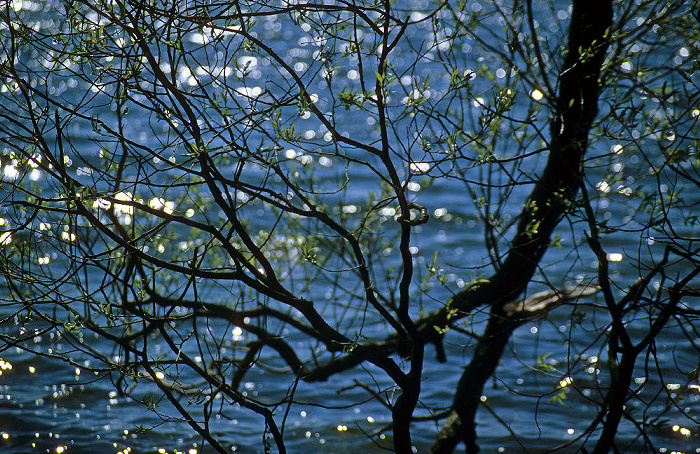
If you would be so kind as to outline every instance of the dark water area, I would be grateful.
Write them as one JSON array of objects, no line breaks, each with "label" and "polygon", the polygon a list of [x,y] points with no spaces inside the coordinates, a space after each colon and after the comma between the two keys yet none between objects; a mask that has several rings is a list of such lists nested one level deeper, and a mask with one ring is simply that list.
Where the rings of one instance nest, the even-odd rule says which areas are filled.
[{"label": "dark water area", "polygon": [[[141,385],[140,395],[158,403],[154,412],[114,390],[119,375],[81,357],[71,364],[59,358],[72,348],[52,333],[36,333],[30,352],[8,343],[18,328],[4,321],[0,329],[0,453],[103,454],[194,454],[215,452],[177,414],[154,385]],[[541,452],[562,445],[560,452],[574,452],[593,415],[589,398],[606,379],[606,348],[598,330],[606,324],[603,311],[581,324],[572,324],[573,307],[561,307],[542,320],[529,322],[516,330],[496,373],[487,386],[477,421],[482,453]],[[286,421],[284,435],[289,453],[338,453],[382,452],[389,443],[390,431],[371,439],[366,435],[379,433],[390,424],[390,412],[360,388],[349,387],[356,380],[390,390],[394,384],[380,371],[369,366],[339,374],[322,383],[299,382]],[[448,271],[447,288],[432,287],[431,299],[420,302],[421,310],[433,310],[436,301],[446,301],[454,291],[491,272],[489,257],[484,254],[484,231],[463,183],[452,179],[425,181],[415,175],[409,188],[415,200],[430,208],[431,222],[415,228],[416,273],[423,273],[434,252]],[[679,413],[700,417],[700,385],[688,373],[698,366],[697,349],[672,326],[658,337],[655,357],[645,358],[650,370],[656,360],[671,367],[662,378],[641,366],[635,379],[655,411],[669,420],[661,431],[648,434],[663,453],[700,453],[697,433]],[[434,349],[428,345],[424,385],[417,417],[429,417],[425,408],[448,408],[463,367],[472,357],[475,343],[456,333],[446,334],[447,363],[433,361]],[[572,259],[571,245],[585,246],[583,230],[561,225],[562,249],[552,247],[545,259],[545,275],[557,284],[568,285],[595,279],[598,264],[593,254],[582,246]],[[212,431],[231,452],[252,453],[265,452],[263,418],[247,410],[222,401],[223,414],[212,421]],[[336,188],[343,175],[353,175],[341,200],[343,213],[351,217],[367,198],[368,188],[376,189],[377,177],[369,168],[344,166],[332,157],[314,158],[314,168],[321,187]],[[599,174],[595,170],[587,177],[598,182],[597,209],[612,224],[633,216],[640,207],[621,198],[624,190],[607,179],[609,155],[616,145],[603,139],[594,142],[589,159],[601,161]],[[611,274],[620,285],[630,285],[640,275],[631,264],[638,257],[652,254],[639,252],[642,242],[654,253],[662,246],[637,234],[616,236],[613,243],[605,245],[611,257]],[[302,46],[286,18],[280,17],[263,26],[264,41],[293,64],[315,67],[312,46]],[[294,376],[253,369],[245,378],[244,391],[257,399],[275,401],[286,394]],[[541,25],[552,47],[562,39],[571,13],[567,2],[534,2],[541,16],[551,21]],[[98,158],[99,146],[91,140],[90,125],[77,122],[67,133],[81,153],[73,164],[76,174],[83,163]],[[346,114],[344,128],[349,136],[365,142],[377,139],[373,119],[359,111]],[[450,80],[439,80],[434,53],[403,75],[431,79],[432,97],[440,97]],[[477,44],[464,43],[459,55],[470,70],[489,64],[497,76],[506,74],[493,55],[479,55]],[[27,20],[48,21],[51,2],[23,1],[12,2]],[[427,452],[440,426],[432,421],[415,425],[413,437],[417,452]],[[524,182],[511,193],[502,214],[507,221],[516,217],[532,187]],[[622,425],[618,440],[633,453],[643,444],[633,424]],[[57,95],[79,96],[87,88],[75,81],[55,79]],[[300,119],[298,126],[310,139],[326,146],[325,133],[311,118],[307,125]],[[225,348],[235,350],[244,339],[227,325],[214,323],[212,329],[226,334]],[[437,42],[427,21],[425,27],[412,28],[408,38],[412,43]],[[473,91],[487,100],[492,94],[492,80],[476,76]],[[124,126],[145,143],[158,143],[137,120]],[[407,14],[419,17],[428,8],[428,2],[398,1]],[[618,169],[647,166],[638,156],[621,154]],[[535,92],[512,108],[514,117],[526,117]],[[251,55],[252,77],[264,83],[267,69]],[[483,329],[487,315],[477,313],[467,320],[476,333]],[[532,176],[544,167],[544,156],[527,161]],[[342,76],[350,86],[357,86],[359,75],[344,67]],[[89,333],[84,341],[103,351],[111,347]],[[212,299],[223,301],[231,296],[223,288],[209,289]],[[114,121],[111,105],[98,107],[104,122]],[[384,327],[370,324],[364,334],[381,337]],[[693,226],[677,225],[680,235],[698,236]],[[0,317],[10,320],[17,307],[0,307]],[[290,161],[306,159],[301,151],[285,150]],[[677,408],[668,402],[680,391],[687,393]],[[260,207],[259,223],[266,224],[272,216]],[[307,291],[323,296],[330,290],[321,286]],[[534,284],[531,293],[547,288],[542,279]],[[304,338],[289,336],[291,345],[303,345]],[[482,9],[480,2],[470,2],[473,12]],[[36,174],[36,184],[47,182],[44,175]],[[248,85],[245,93],[254,93],[260,86]],[[11,178],[13,169],[3,168],[4,178]],[[397,213],[388,208],[383,215],[390,219]],[[549,373],[544,375],[535,365],[548,367]],[[277,407],[274,414],[283,415],[286,409]],[[480,111],[477,102],[472,116],[478,117]],[[0,293],[11,291],[0,283]]]}]

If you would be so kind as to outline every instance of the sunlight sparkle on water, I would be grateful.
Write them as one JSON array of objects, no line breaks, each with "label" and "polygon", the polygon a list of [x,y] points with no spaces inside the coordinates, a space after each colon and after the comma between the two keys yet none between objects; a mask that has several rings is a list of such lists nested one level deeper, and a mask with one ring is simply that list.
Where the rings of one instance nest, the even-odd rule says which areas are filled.
[{"label": "sunlight sparkle on water", "polygon": [[67,231],[63,231],[61,235],[62,239],[66,241],[71,241],[71,242],[76,240],[76,235]]},{"label": "sunlight sparkle on water", "polygon": [[447,209],[445,208],[438,208],[434,210],[434,213],[433,213],[436,218],[439,218],[447,214]]},{"label": "sunlight sparkle on water", "polygon": [[9,164],[4,167],[4,169],[3,173],[5,178],[13,180],[18,178],[19,174],[19,170],[15,167]]},{"label": "sunlight sparkle on water", "polygon": [[618,262],[622,260],[623,256],[622,254],[618,253],[611,253],[609,254],[608,255],[608,260],[614,262]]},{"label": "sunlight sparkle on water", "polygon": [[7,245],[11,243],[12,241],[11,233],[9,232],[5,232],[0,234],[0,245]]},{"label": "sunlight sparkle on water", "polygon": [[429,171],[430,167],[430,164],[426,162],[413,162],[410,164],[410,168],[413,172],[422,173]]},{"label": "sunlight sparkle on water", "polygon": [[689,437],[693,434],[692,433],[688,428],[682,427],[676,424],[677,425],[672,426],[672,430],[679,433],[684,436]]},{"label": "sunlight sparkle on water", "polygon": [[149,201],[149,207],[156,210],[161,210],[168,214],[173,214],[175,206],[173,201],[165,201],[163,198],[155,197]]}]

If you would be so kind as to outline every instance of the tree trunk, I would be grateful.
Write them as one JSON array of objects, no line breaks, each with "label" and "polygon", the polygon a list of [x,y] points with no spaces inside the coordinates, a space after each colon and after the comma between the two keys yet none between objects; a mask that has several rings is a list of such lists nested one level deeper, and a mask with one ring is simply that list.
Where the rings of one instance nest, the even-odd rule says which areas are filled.
[{"label": "tree trunk", "polygon": [[458,442],[448,449],[448,443],[443,450],[436,450],[441,437],[450,433],[464,441],[469,454],[478,452],[475,431],[475,415],[484,384],[498,364],[502,351],[515,326],[503,321],[503,307],[514,300],[525,290],[550,243],[552,234],[566,210],[575,199],[582,177],[582,160],[588,147],[588,135],[598,111],[599,80],[608,45],[608,36],[612,25],[613,13],[611,0],[574,0],[564,65],[558,80],[559,91],[550,129],[551,138],[547,165],[529,197],[522,212],[516,233],[503,266],[488,280],[468,288],[456,295],[450,303],[449,308],[467,312],[474,303],[472,297],[477,291],[480,297],[488,295],[489,299],[480,303],[492,305],[491,317],[484,338],[486,346],[479,345],[472,361],[466,368],[459,382],[453,405],[454,415],[438,437],[433,452],[451,452]]},{"label": "tree trunk", "polygon": [[466,366],[459,381],[451,413],[439,434],[431,450],[431,454],[446,454],[451,453],[460,441],[465,443],[467,454],[476,454],[479,450],[476,440],[476,432],[475,415],[481,399],[484,384],[496,368],[499,362],[504,348],[513,330],[519,324],[512,321],[499,317],[492,316],[484,334],[478,344],[471,362]]}]

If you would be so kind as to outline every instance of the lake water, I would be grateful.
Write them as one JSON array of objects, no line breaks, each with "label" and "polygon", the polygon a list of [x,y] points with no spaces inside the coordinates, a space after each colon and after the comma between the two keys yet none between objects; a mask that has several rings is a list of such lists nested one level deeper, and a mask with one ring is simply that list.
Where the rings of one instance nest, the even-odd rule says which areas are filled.
[{"label": "lake water", "polygon": [[[0,452],[6,453],[214,453],[179,417],[154,386],[141,383],[134,397],[154,396],[159,415],[115,391],[116,376],[85,355],[75,354],[73,365],[55,357],[72,355],[72,346],[54,332],[37,333],[22,350],[10,342],[19,329],[12,315],[18,307],[4,303],[0,311]],[[590,306],[564,306],[554,311],[544,320],[527,323],[516,331],[486,394],[477,419],[482,452],[541,452],[576,440],[586,430],[596,410],[589,399],[602,396],[598,380],[606,383],[605,312]],[[448,163],[435,163],[424,143],[435,120],[416,125],[408,116],[394,133],[415,166],[401,162],[400,178],[413,180],[407,186],[413,200],[428,207],[431,221],[414,229],[416,310],[431,310],[448,300],[451,293],[492,272],[485,244],[483,226],[469,192],[457,177],[424,179],[422,164],[436,176]],[[283,432],[289,452],[382,452],[391,431],[381,434],[390,421],[388,409],[361,388],[352,386],[355,381],[380,389],[390,398],[393,384],[379,369],[369,366],[341,373],[322,383],[298,383]],[[641,359],[635,383],[644,385],[639,397],[629,403],[642,417],[667,419],[666,423],[647,434],[660,452],[698,452],[700,396],[697,378],[697,325],[684,337],[673,323],[659,337],[654,354]],[[394,62],[407,98],[422,96],[435,100],[444,95],[451,80],[439,60],[440,52],[451,52],[463,74],[475,73],[467,117],[478,129],[478,117],[508,79],[509,68],[500,68],[498,54],[483,48],[484,44],[502,48],[496,31],[503,26],[496,16],[484,15],[484,43],[466,37],[455,51],[432,29],[429,21],[410,27]],[[307,146],[279,151],[303,175],[313,168],[320,188],[327,188],[351,222],[359,222],[370,191],[382,193],[378,175],[361,161],[372,162],[367,153],[334,157],[327,131],[312,117],[301,115],[296,130],[307,138]],[[631,219],[641,219],[638,200],[626,199],[625,188],[634,184],[625,175],[643,174],[650,164],[630,143],[628,152],[618,153],[617,144],[600,135],[591,146],[590,190],[600,216],[613,225],[629,225]],[[546,288],[545,279],[557,286],[596,279],[597,262],[585,245],[584,225],[574,216],[558,230],[562,248],[551,247],[529,293]],[[446,334],[447,364],[436,363],[431,345],[427,350],[423,387],[417,417],[448,407],[462,369],[472,356],[474,340],[453,331]],[[284,14],[260,22],[259,37],[305,78],[322,69],[314,55],[315,47]],[[614,283],[622,289],[639,277],[635,259],[645,261],[662,250],[662,239],[646,231],[605,236]],[[262,417],[218,399],[222,415],[212,418],[212,431],[231,452],[264,452]],[[517,216],[531,187],[527,182],[544,166],[545,155],[534,155],[514,169],[519,185],[509,192],[483,191],[506,202],[497,214],[506,224]],[[256,366],[245,377],[243,388],[248,396],[266,402],[278,401],[288,393],[295,377],[285,372],[274,374]],[[101,144],[95,143],[90,121],[75,121],[65,132],[78,152],[73,157],[72,174],[89,182],[91,176],[84,169],[99,161]],[[285,85],[268,83],[279,68],[252,55],[237,55],[238,65],[250,69],[240,94],[254,98],[266,89],[283,96]],[[563,38],[570,12],[566,2],[534,2],[540,30],[552,50]],[[364,111],[336,106],[338,123],[347,136],[365,143],[379,140],[375,118]],[[538,110],[539,93],[521,89],[510,113],[516,118],[535,118],[525,132],[548,131],[546,109]],[[12,1],[12,8],[25,21],[49,29],[59,2]],[[123,125],[130,138],[146,147],[158,147],[165,135],[156,138],[141,117],[132,114]],[[75,101],[92,87],[69,77],[51,79],[56,95]],[[223,336],[222,350],[242,352],[244,337],[230,325],[214,321],[208,329]],[[359,90],[361,77],[352,58],[336,61],[338,85]],[[433,422],[416,422],[412,436],[418,452],[426,452],[440,426]],[[276,216],[262,204],[251,200],[247,219],[254,228],[269,229]],[[622,423],[619,438],[623,452],[646,452],[633,423]],[[463,167],[463,178],[500,184],[507,176],[485,166]],[[334,283],[307,287],[297,282],[295,289],[318,301],[333,301]],[[395,9],[415,20],[423,17],[429,2],[398,1]],[[447,278],[444,288],[434,280],[421,285],[435,252]],[[116,121],[113,106],[100,104],[99,90],[94,90],[95,111],[107,125]],[[212,286],[204,289],[213,302],[234,298],[232,287]],[[279,333],[309,359],[307,338],[294,332]],[[396,210],[389,204],[379,213],[386,218],[387,238],[377,237],[377,246],[389,241]],[[149,160],[143,166],[163,172],[150,181],[160,183],[180,174]],[[362,335],[380,338],[387,328],[369,316]],[[342,319],[342,303],[362,301],[348,296],[329,305],[324,315]],[[3,185],[17,179],[8,153],[3,150]],[[113,346],[87,331],[83,342],[107,353]],[[676,235],[695,239],[698,229],[677,219]],[[429,48],[418,64],[411,66],[409,44]],[[463,327],[478,333],[484,326],[485,315],[477,313]],[[266,178],[265,169],[248,165],[245,176],[254,182]],[[397,263],[396,245],[377,251],[387,257],[377,265]],[[50,191],[49,177],[40,173],[23,176]],[[320,109],[329,109],[322,80],[316,77]],[[206,32],[192,31],[188,46],[207,41]],[[471,1],[468,9],[476,14],[490,9],[488,3]],[[518,141],[518,133],[508,143],[501,133],[496,153]],[[645,320],[629,325],[634,334],[643,336]],[[288,277],[299,279],[307,269],[300,263]],[[640,177],[637,184],[655,190],[655,180]],[[269,367],[283,367],[273,355],[262,357]],[[163,248],[193,249],[185,242],[163,244]],[[183,85],[196,75],[173,71]],[[2,222],[13,228],[11,216],[3,204]],[[0,301],[6,302],[11,288],[1,283]],[[586,311],[588,318],[574,324],[575,310]],[[685,195],[690,206],[700,201],[696,192]],[[176,192],[169,192],[156,208],[163,209]],[[533,151],[542,145],[535,139],[522,149]],[[223,171],[234,172],[240,161],[233,159]],[[282,405],[274,411],[279,422],[287,409]],[[284,260],[299,260],[281,246]],[[512,228],[499,240],[502,253]],[[347,174],[350,178],[343,192],[336,190]],[[574,452],[580,441],[559,451]],[[56,268],[66,264],[47,255]],[[348,314],[346,324],[351,325],[359,319]],[[244,96],[237,100],[246,110],[248,102]],[[690,308],[700,308],[697,300],[689,300]],[[220,58],[232,66],[233,55]],[[401,135],[425,130],[424,136]],[[370,67],[362,77],[375,77]],[[9,200],[5,185],[0,198]],[[688,133],[697,135],[697,121]],[[24,329],[42,329],[40,322]],[[394,115],[406,104],[397,102]],[[429,79],[429,88],[416,89]],[[657,360],[663,373],[655,372]]]}]

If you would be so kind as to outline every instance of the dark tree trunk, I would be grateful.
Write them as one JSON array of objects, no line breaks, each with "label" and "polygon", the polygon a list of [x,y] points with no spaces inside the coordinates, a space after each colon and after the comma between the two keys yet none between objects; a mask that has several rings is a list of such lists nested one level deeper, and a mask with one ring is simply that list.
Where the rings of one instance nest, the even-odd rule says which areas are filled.
[{"label": "dark tree trunk", "polygon": [[[482,394],[484,384],[494,371],[510,335],[517,324],[510,323],[504,318],[503,307],[517,298],[527,287],[550,243],[552,234],[566,210],[575,199],[582,180],[582,161],[588,146],[588,136],[598,111],[599,80],[608,44],[608,39],[613,17],[611,0],[574,0],[563,71],[558,78],[559,91],[550,127],[551,138],[547,165],[529,197],[521,214],[516,234],[512,241],[507,257],[502,266],[490,279],[462,291],[450,302],[450,308],[469,313],[474,304],[490,304],[492,308],[490,321],[473,359],[462,375],[454,399],[452,416],[439,435],[433,448],[434,453],[450,453],[460,441],[464,441],[469,454],[478,452],[476,441],[475,420],[476,410]],[[478,301],[473,300],[478,293]]]},{"label": "dark tree trunk", "polygon": [[465,368],[459,382],[450,416],[439,433],[431,451],[434,454],[447,454],[452,452],[459,442],[464,442],[467,454],[476,454],[479,450],[476,440],[476,432],[475,417],[481,398],[484,384],[498,365],[504,348],[513,330],[519,324],[500,317],[491,317],[482,339],[478,344],[471,362]]}]

